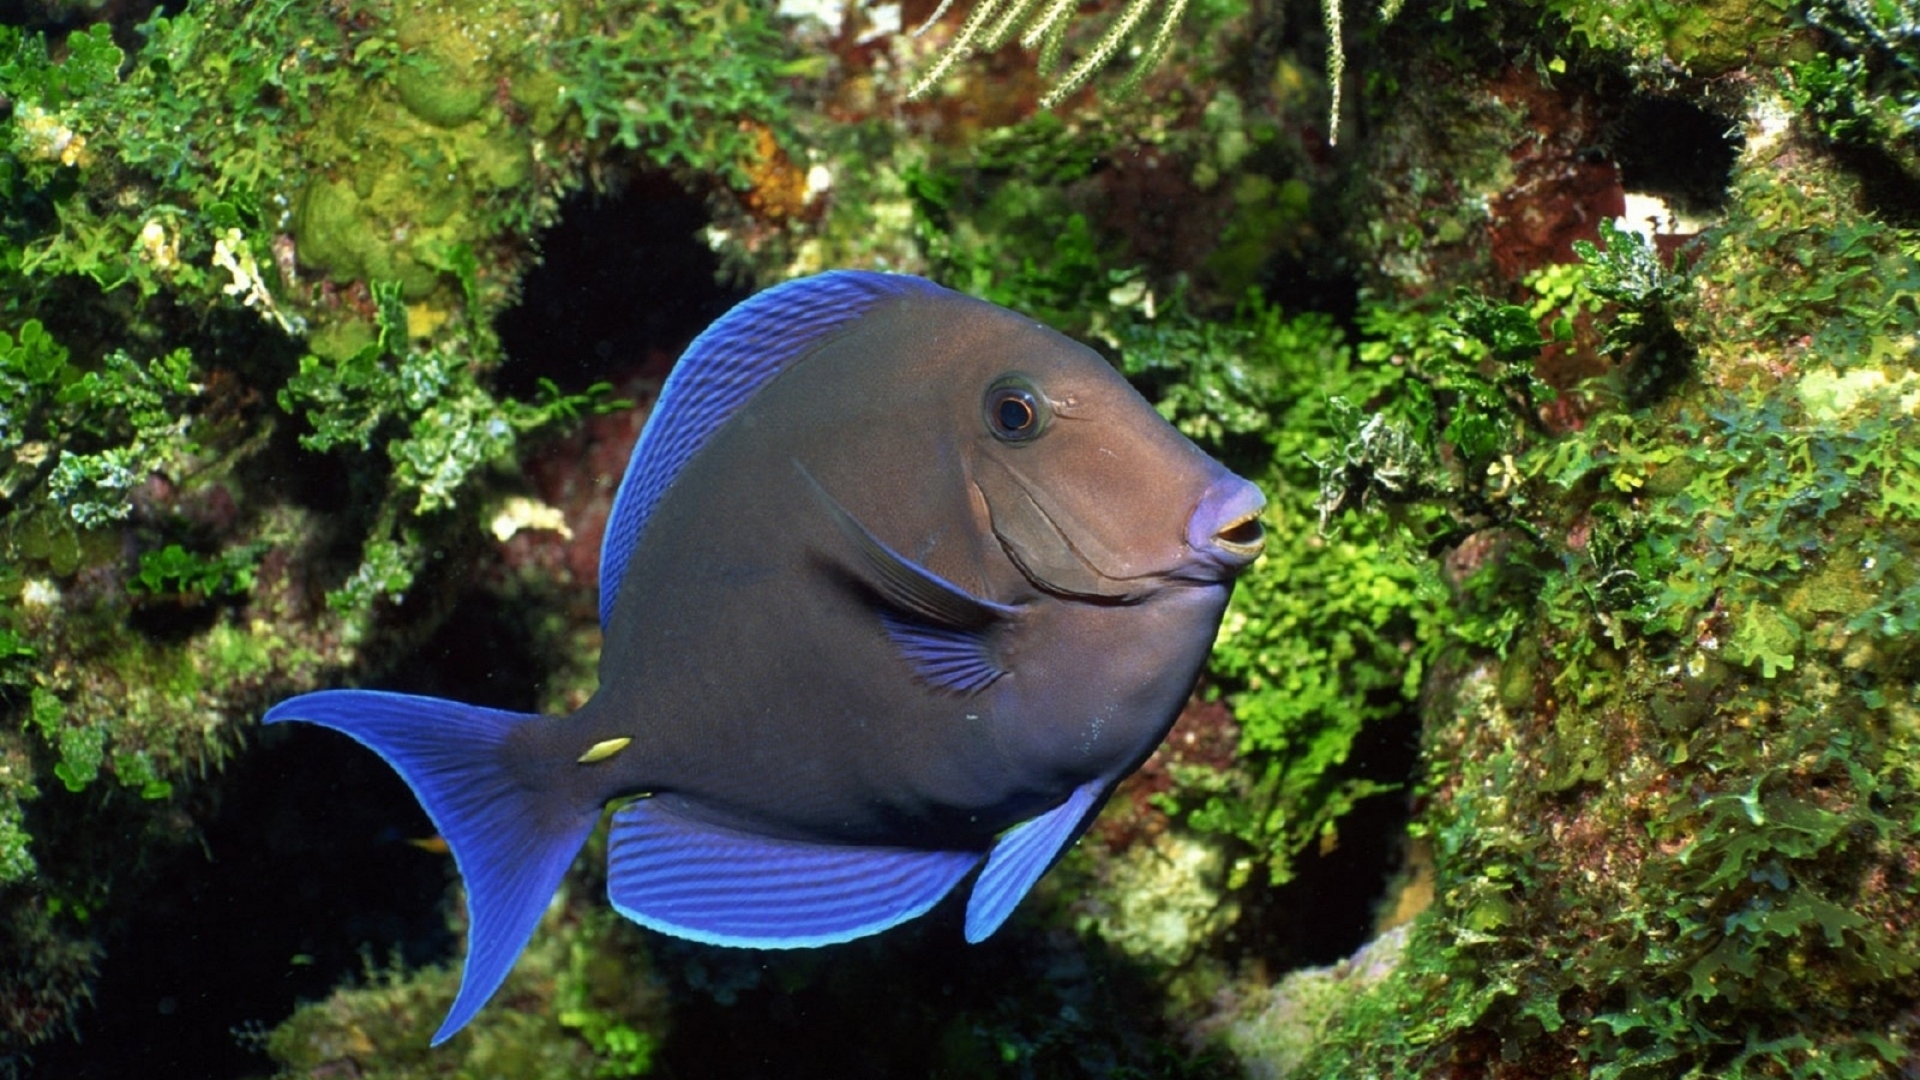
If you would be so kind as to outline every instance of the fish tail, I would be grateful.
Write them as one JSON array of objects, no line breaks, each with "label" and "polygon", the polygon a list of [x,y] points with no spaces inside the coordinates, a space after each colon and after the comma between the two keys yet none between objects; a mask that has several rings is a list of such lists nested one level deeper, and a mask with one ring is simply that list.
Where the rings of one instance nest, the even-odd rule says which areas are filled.
[{"label": "fish tail", "polygon": [[598,805],[576,805],[564,785],[531,785],[512,765],[506,748],[512,732],[543,717],[476,707],[439,699],[373,691],[335,690],[302,695],[277,704],[262,722],[303,721],[345,733],[377,753],[408,783],[450,848],[467,888],[469,948],[459,992],[431,1044],[439,1045],[466,1025],[499,987],[525,945],[598,816]]}]

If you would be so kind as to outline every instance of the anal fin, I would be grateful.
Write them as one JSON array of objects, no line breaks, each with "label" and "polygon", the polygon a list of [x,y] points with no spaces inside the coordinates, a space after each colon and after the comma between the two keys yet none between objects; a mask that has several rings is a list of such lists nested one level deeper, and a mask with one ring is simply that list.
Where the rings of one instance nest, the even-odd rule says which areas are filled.
[{"label": "anal fin", "polygon": [[800,948],[843,942],[879,932],[928,911],[981,860],[979,852],[857,847],[765,837],[691,818],[657,799],[645,799],[616,812],[609,845],[608,891],[613,904],[625,917],[657,931],[705,943],[739,947]]}]

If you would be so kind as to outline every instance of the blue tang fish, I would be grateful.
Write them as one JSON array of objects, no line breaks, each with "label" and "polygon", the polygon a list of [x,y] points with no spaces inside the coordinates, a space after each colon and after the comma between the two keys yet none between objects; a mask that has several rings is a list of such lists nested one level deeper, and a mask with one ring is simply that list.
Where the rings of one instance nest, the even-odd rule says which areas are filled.
[{"label": "blue tang fish", "polygon": [[665,383],[617,493],[602,551],[600,688],[569,717],[523,715],[428,698],[350,689],[309,693],[277,704],[264,720],[319,723],[363,742],[405,778],[449,845],[466,884],[471,938],[461,987],[434,1044],[465,1026],[504,979],[604,806],[614,800],[607,891],[620,914],[660,932],[719,945],[782,948],[845,942],[920,916],[976,870],[964,915],[967,940],[985,940],[1090,822],[1117,784],[1153,751],[1178,714],[1213,640],[1235,577],[1263,549],[1262,494],[1188,442],[1095,352],[1021,315],[905,275],[841,271],[786,283],[739,304],[695,340]]}]

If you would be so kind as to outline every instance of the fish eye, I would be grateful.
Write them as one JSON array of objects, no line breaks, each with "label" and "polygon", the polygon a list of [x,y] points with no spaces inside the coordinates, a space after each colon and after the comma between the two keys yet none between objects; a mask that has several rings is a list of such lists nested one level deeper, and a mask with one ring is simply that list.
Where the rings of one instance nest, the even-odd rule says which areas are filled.
[{"label": "fish eye", "polygon": [[1017,442],[1033,439],[1045,429],[1048,412],[1044,398],[1024,378],[1008,377],[995,382],[989,389],[984,400],[985,418],[988,426],[994,435],[1004,441]]}]

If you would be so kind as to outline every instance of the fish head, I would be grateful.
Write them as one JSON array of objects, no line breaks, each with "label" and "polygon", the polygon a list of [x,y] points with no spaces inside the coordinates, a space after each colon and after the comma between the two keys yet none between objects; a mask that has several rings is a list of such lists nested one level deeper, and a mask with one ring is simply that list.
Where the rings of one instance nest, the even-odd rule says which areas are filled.
[{"label": "fish head", "polygon": [[1266,502],[1259,489],[1209,457],[1165,420],[1098,353],[1054,331],[1003,309],[990,309],[1000,321],[1003,338],[973,350],[955,423],[970,429],[966,464],[969,477],[1000,547],[1034,587],[1056,596],[1131,601],[1173,584],[1223,585],[1259,556],[1265,543],[1260,514]]}]

